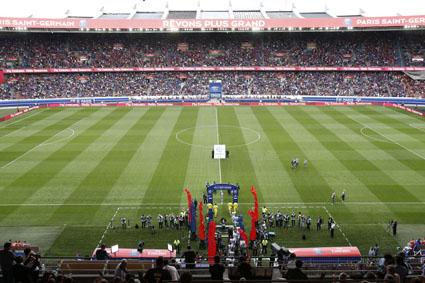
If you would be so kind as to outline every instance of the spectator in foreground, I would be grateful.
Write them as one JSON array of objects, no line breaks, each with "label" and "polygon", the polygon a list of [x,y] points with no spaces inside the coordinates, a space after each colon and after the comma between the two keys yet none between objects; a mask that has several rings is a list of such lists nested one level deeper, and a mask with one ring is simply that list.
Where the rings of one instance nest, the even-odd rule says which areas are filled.
[{"label": "spectator in foreground", "polygon": [[170,274],[173,282],[174,281],[179,281],[180,277],[180,276],[175,266],[171,265],[170,265],[168,260],[164,260],[164,267],[163,269],[168,271]]},{"label": "spectator in foreground", "polygon": [[288,281],[307,281],[308,279],[308,277],[304,274],[302,270],[301,270],[303,263],[301,260],[296,260],[295,263],[295,268],[291,268],[286,272],[285,277]]},{"label": "spectator in foreground", "polygon": [[240,262],[237,268],[240,278],[244,278],[247,280],[248,280],[252,279],[252,268],[248,261],[247,257],[241,257],[240,260]]},{"label": "spectator in foreground", "polygon": [[23,257],[21,256],[19,256],[15,258],[16,263],[13,267],[13,274],[15,282],[26,283],[31,283],[33,282],[31,276],[31,269],[27,267],[23,264]]},{"label": "spectator in foreground", "polygon": [[172,280],[171,274],[168,270],[164,269],[164,261],[163,257],[158,257],[156,260],[156,264],[155,268],[152,268],[147,271],[144,277],[145,281],[149,283],[159,283],[165,280]]},{"label": "spectator in foreground", "polygon": [[121,281],[125,281],[126,277],[128,273],[127,266],[127,261],[125,259],[121,261],[121,262],[117,267],[115,271],[114,277],[117,278],[121,279]]},{"label": "spectator in foreground", "polygon": [[186,266],[186,268],[191,269],[195,268],[195,262],[196,254],[191,248],[191,246],[187,246],[187,251],[184,252],[183,256],[185,260]]},{"label": "spectator in foreground", "polygon": [[103,244],[99,247],[101,248],[97,250],[95,256],[97,261],[98,260],[106,260],[110,258],[110,257],[106,250],[106,246],[107,245]]},{"label": "spectator in foreground", "polygon": [[183,272],[180,279],[180,283],[191,283],[192,281],[192,274],[188,272],[184,272],[184,274]]},{"label": "spectator in foreground", "polygon": [[3,281],[3,282],[8,283],[13,283],[14,281],[13,270],[13,266],[15,263],[15,256],[11,250],[12,246],[10,242],[6,242],[4,245],[4,249],[0,251],[0,266],[2,271]]},{"label": "spectator in foreground", "polygon": [[214,259],[214,264],[209,267],[209,271],[211,275],[211,280],[218,280],[222,281],[223,279],[223,275],[225,271],[225,269],[224,265],[220,263],[220,258],[219,256],[215,256]]}]

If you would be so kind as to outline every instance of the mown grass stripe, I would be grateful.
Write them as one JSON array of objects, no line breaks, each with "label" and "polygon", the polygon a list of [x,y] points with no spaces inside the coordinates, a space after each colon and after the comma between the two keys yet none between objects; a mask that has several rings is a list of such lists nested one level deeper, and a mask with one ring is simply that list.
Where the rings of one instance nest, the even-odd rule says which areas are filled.
[{"label": "mown grass stripe", "polygon": [[[394,181],[401,185],[407,190],[414,194],[417,199],[425,199],[425,192],[420,189],[425,181],[425,173],[423,169],[425,166],[425,161],[405,148],[397,144],[385,139],[385,136],[380,136],[379,132],[372,132],[370,133],[376,133],[384,142],[374,139],[367,138],[362,135],[361,138],[365,138],[378,149],[374,151],[373,158],[378,159],[375,164],[382,170],[388,172]],[[347,125],[350,125],[355,132],[355,129],[371,123],[374,121],[363,114],[356,112],[355,108],[341,113],[343,112],[338,112],[340,116],[338,119],[343,119]],[[382,158],[385,158],[385,163],[382,162]]]},{"label": "mown grass stripe", "polygon": [[86,151],[100,136],[93,135],[93,131],[105,131],[112,127],[127,111],[123,111],[118,108],[112,109],[105,109],[103,108],[90,116],[86,122],[85,129],[81,129],[77,136],[47,158],[44,163],[37,166],[36,170],[40,175],[47,170],[50,176],[41,175],[46,179],[46,183],[35,191],[24,203],[33,203],[49,201],[55,203],[65,195],[69,186],[76,181],[75,176],[71,170],[72,164],[81,158]]},{"label": "mown grass stripe", "polygon": [[[257,142],[247,146],[247,150],[253,163],[252,164],[257,176],[257,180],[262,191],[268,193],[263,193],[264,202],[274,202],[278,201],[295,202],[301,202],[301,197],[295,187],[287,169],[287,164],[282,164],[268,137],[264,132],[261,125],[254,115],[252,107],[239,107],[235,109],[239,123],[243,127],[256,131],[260,136],[260,140]],[[253,132],[244,130],[244,137],[247,143],[256,138]]]},{"label": "mown grass stripe", "polygon": [[61,120],[57,120],[52,124],[38,131],[18,142],[13,144],[8,147],[1,150],[0,161],[0,167],[4,166],[30,150],[46,141],[53,136],[58,133],[66,129],[71,125],[87,116],[91,113],[89,109],[80,109],[72,111],[66,111],[62,112],[64,115]]},{"label": "mown grass stripe", "polygon": [[293,140],[295,140],[299,146],[305,153],[310,164],[314,164],[320,174],[337,194],[339,199],[342,191],[345,190],[351,202],[360,200],[379,201],[367,188],[363,183],[346,168],[334,154],[333,151],[326,148],[319,142],[315,135],[312,134],[305,128],[306,124],[298,122],[294,116],[297,112],[294,113],[286,111],[282,111],[278,108],[270,108],[270,112],[280,121],[285,121],[281,123]]},{"label": "mown grass stripe", "polygon": [[[412,170],[420,172],[425,166],[425,159],[420,157],[419,154],[415,154],[408,150],[409,146],[413,142],[409,141],[404,142],[399,140],[399,144],[392,142],[391,134],[386,131],[385,134],[382,130],[374,128],[375,126],[382,127],[383,125],[391,129],[391,132],[395,132],[392,129],[403,133],[402,136],[406,135],[412,139],[412,135],[416,140],[420,140],[419,135],[424,140],[420,141],[413,141],[417,148],[425,149],[425,132],[418,133],[419,130],[412,127],[409,129],[402,123],[398,123],[392,120],[396,119],[377,118],[378,115],[369,115],[370,112],[364,108],[355,108],[343,112],[344,118],[361,128],[370,127],[369,129],[377,134],[385,142],[380,142],[379,139],[370,139],[370,142],[376,146],[383,149],[401,163]],[[416,149],[410,149],[415,152],[416,152]]]},{"label": "mown grass stripe", "polygon": [[[66,149],[78,136],[68,141],[61,147],[60,143],[56,149],[55,145],[50,147],[55,151],[49,152],[43,151],[44,159],[40,160],[37,164],[24,174],[18,178],[15,179],[8,185],[0,192],[5,196],[0,199],[0,203],[23,203],[33,194],[39,189],[41,188],[55,176],[74,156],[74,152],[67,153]],[[79,119],[76,123],[74,119],[69,120],[75,122],[73,125],[90,118],[98,109],[92,111],[85,111],[83,116],[79,115]]]},{"label": "mown grass stripe", "polygon": [[[230,148],[230,158],[228,159],[222,160],[221,164],[222,176],[222,181],[225,183],[237,183],[240,185],[241,189],[239,193],[239,202],[253,202],[253,198],[250,192],[250,188],[252,185],[256,186],[259,202],[264,202],[263,193],[262,188],[259,187],[256,173],[253,166],[253,162],[249,154],[246,146],[236,147]],[[223,144],[237,144],[242,145],[247,143],[240,128],[239,120],[233,107],[225,107],[221,108],[217,108],[218,112],[218,121],[219,125],[227,125],[234,126],[234,128],[219,127],[220,143]]]},{"label": "mown grass stripe", "polygon": [[113,188],[102,204],[107,203],[115,203],[140,206],[142,202],[145,193],[156,169],[159,163],[162,153],[171,134],[182,108],[168,107],[158,120],[136,152],[125,170],[115,184]]},{"label": "mown grass stripe", "polygon": [[[318,121],[316,116],[303,108],[299,110],[303,115],[298,115],[297,119],[302,123],[308,123],[311,125],[305,128],[316,136],[323,146],[333,151],[335,155],[358,179],[362,181],[375,196],[382,201],[394,201],[395,196],[397,196],[396,200],[401,201],[419,201],[416,197],[392,179],[392,177],[384,172],[374,164],[365,156],[361,154],[351,145],[341,138],[336,134]],[[342,117],[340,113],[331,108],[320,108],[320,112],[351,130],[357,135],[358,128],[355,130],[349,128],[353,126],[345,120],[341,120]],[[371,174],[386,184],[379,184],[371,178]]]},{"label": "mown grass stripe", "polygon": [[[212,107],[206,107],[204,108],[200,108],[197,117],[196,125],[194,129],[189,129],[181,133],[179,137],[186,141],[186,136],[193,134],[192,140],[193,146],[187,145],[190,149],[190,154],[188,162],[188,166],[184,184],[184,186],[189,188],[194,198],[196,197],[198,200],[202,200],[202,195],[206,190],[205,186],[206,182],[219,181],[218,161],[211,158],[211,151],[217,139],[216,135],[217,130],[216,125],[216,108]],[[187,201],[186,195],[182,195],[181,202],[184,205]]]},{"label": "mown grass stripe", "polygon": [[[185,177],[186,176],[190,152],[190,147],[177,141],[175,137],[176,133],[184,129],[195,127],[199,108],[183,108],[174,127],[173,131],[168,140],[165,148],[163,152],[159,163],[152,178],[148,188],[144,195],[143,202],[146,203],[167,203],[180,201],[183,193]],[[193,137],[193,133],[188,136],[188,141],[192,142]]]},{"label": "mown grass stripe", "polygon": [[[300,147],[298,146],[297,142],[293,140],[281,123],[274,117],[268,108],[254,108],[253,112],[262,126],[264,131],[271,142],[274,149],[277,154],[282,165],[285,169],[290,177],[302,199],[305,202],[322,201],[329,200],[332,191],[329,185],[319,174],[314,164],[309,164],[308,170],[302,170],[305,168],[299,168],[293,171],[290,167],[290,161],[296,157],[300,159],[300,167],[303,166],[302,162],[307,157]],[[282,108],[281,111],[287,111],[286,109]]]},{"label": "mown grass stripe", "polygon": [[[140,116],[137,121],[128,122],[133,125],[123,133],[121,137],[96,166],[84,179],[80,184],[67,199],[64,203],[81,202],[97,202],[102,203],[128,164],[140,145],[144,140],[153,126],[164,111],[164,108],[150,108]],[[130,111],[140,111],[137,108]],[[120,119],[125,119],[124,114]],[[90,215],[92,218],[94,215]]]}]

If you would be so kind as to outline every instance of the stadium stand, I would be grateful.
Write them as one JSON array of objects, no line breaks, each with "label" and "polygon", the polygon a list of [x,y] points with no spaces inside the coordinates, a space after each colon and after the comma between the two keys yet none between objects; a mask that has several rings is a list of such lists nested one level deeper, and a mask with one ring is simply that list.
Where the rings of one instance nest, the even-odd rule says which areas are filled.
[{"label": "stadium stand", "polygon": [[291,11],[267,11],[267,14],[269,18],[274,19],[291,18],[298,18],[298,16],[294,13]]},{"label": "stadium stand", "polygon": [[244,11],[234,11],[233,13],[235,18],[238,19],[260,19],[264,18],[264,17],[261,12],[261,11],[250,10],[246,10]]},{"label": "stadium stand", "polygon": [[168,19],[195,19],[196,17],[197,12],[195,11],[169,11],[167,18]]},{"label": "stadium stand", "polygon": [[425,81],[416,81],[401,73],[370,72],[152,72],[146,73],[130,72],[124,73],[48,74],[30,74],[24,75],[18,74],[7,76],[8,83],[0,88],[0,99],[71,97],[122,96],[140,96],[154,100],[160,97],[187,97],[208,98],[209,92],[208,83],[210,79],[220,79],[223,83],[223,94],[227,96],[255,96],[259,97],[293,95],[317,95],[391,97],[424,97]]},{"label": "stadium stand", "polygon": [[163,15],[163,13],[161,12],[136,12],[133,17],[133,19],[161,19]]},{"label": "stadium stand", "polygon": [[201,11],[201,18],[204,19],[225,19],[229,18],[229,12],[227,11]]},{"label": "stadium stand", "polygon": [[128,13],[104,13],[98,18],[103,19],[126,19],[131,15]]},{"label": "stadium stand", "polygon": [[313,12],[309,13],[300,13],[301,16],[305,18],[330,18],[332,17],[328,14],[324,12]]}]

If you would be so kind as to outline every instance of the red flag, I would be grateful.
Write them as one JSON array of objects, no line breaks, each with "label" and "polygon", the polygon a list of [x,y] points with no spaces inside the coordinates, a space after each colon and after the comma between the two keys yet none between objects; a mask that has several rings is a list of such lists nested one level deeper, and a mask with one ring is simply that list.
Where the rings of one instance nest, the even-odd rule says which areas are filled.
[{"label": "red flag", "polygon": [[214,262],[214,257],[216,254],[216,241],[215,236],[216,228],[216,224],[214,221],[210,221],[209,223],[208,236],[208,262],[211,264],[215,263]]},{"label": "red flag", "polygon": [[251,210],[249,210],[248,213],[251,219],[251,223],[250,240],[252,241],[256,240],[256,227],[255,212]]},{"label": "red flag", "polygon": [[192,211],[191,213],[192,197],[190,191],[186,188],[183,190],[185,191],[187,195],[188,209],[189,213],[188,211],[188,221],[190,224],[192,217],[191,219],[191,215]]},{"label": "red flag", "polygon": [[251,186],[251,192],[254,198],[254,212],[255,222],[258,221],[259,215],[259,209],[258,198],[256,190],[254,186]]},{"label": "red flag", "polygon": [[0,84],[3,84],[4,82],[4,74],[3,70],[0,70]]},{"label": "red flag", "polygon": [[205,240],[205,227],[204,223],[203,208],[203,204],[201,201],[199,205],[199,210],[200,224],[198,229],[199,229],[198,235],[200,240]]}]

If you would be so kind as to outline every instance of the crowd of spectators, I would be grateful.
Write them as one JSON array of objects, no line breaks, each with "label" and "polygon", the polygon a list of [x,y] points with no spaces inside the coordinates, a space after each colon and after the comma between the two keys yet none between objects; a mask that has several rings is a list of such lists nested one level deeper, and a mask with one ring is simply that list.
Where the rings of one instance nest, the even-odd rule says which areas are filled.
[{"label": "crowd of spectators", "polygon": [[[0,35],[0,68],[31,68],[114,67],[219,66],[378,66],[425,65],[424,61],[419,60],[424,57],[425,45],[422,32],[405,34],[394,32],[366,33],[322,33],[234,34],[181,34],[177,35],[151,34],[81,34],[77,35],[49,34],[6,34]],[[416,58],[413,62],[412,56]]]},{"label": "crowd of spectators", "polygon": [[125,72],[121,73],[89,73],[79,74],[75,73],[57,74],[22,74],[8,75],[6,84],[0,86],[0,99],[49,98],[124,96],[135,96],[145,100],[168,99],[209,99],[209,80],[221,80],[223,87],[222,92],[225,97],[250,96],[269,97],[311,95],[348,96],[425,97],[425,82],[414,80],[402,73],[382,72],[151,72],[147,73],[135,72]]}]

